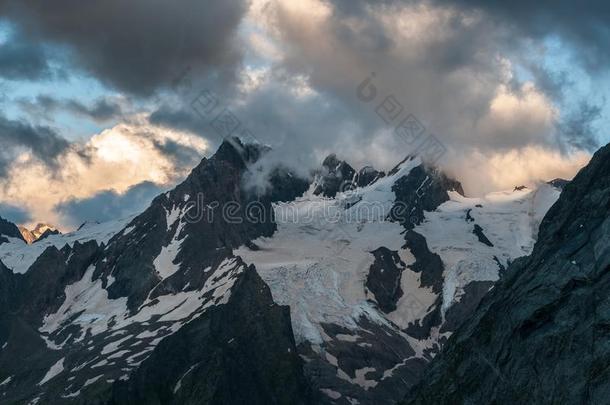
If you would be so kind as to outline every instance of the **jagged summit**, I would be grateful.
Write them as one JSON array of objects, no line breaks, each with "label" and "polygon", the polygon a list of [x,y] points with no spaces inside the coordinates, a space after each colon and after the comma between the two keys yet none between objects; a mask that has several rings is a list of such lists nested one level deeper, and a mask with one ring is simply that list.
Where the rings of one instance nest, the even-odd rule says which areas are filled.
[{"label": "jagged summit", "polygon": [[48,237],[52,235],[57,235],[61,233],[52,225],[42,223],[38,223],[33,230],[29,230],[22,226],[18,227],[23,237],[28,244],[31,244]]},{"label": "jagged summit", "polygon": [[365,166],[359,170],[355,177],[354,182],[357,187],[364,187],[374,183],[381,178],[385,177],[385,172],[376,170],[373,166]]},{"label": "jagged summit", "polygon": [[316,175],[315,181],[316,185],[314,191],[314,195],[322,195],[330,198],[334,198],[338,192],[348,190],[353,187],[353,181],[356,174],[356,171],[346,162],[337,158],[336,154],[331,154],[325,158],[322,164],[322,169]]},{"label": "jagged summit", "polygon": [[[387,173],[377,170],[371,166],[366,166],[357,171],[348,163],[345,161],[338,159],[337,155],[333,153],[326,157],[322,164],[322,169],[314,174],[314,194],[332,198],[336,197],[338,192],[348,191],[358,187],[365,187],[370,185],[385,177]],[[415,156],[408,156],[397,164],[387,175],[392,176],[396,175],[404,165],[417,161],[420,167],[417,172],[424,176],[419,176],[413,181],[419,181],[418,184],[410,183],[405,187],[409,188],[420,188],[420,192],[425,188],[429,188],[434,182],[447,191],[455,191],[464,196],[464,193],[461,185],[458,181],[451,179],[438,169],[422,162]]]},{"label": "jagged summit", "polygon": [[223,141],[216,152],[211,159],[224,160],[233,164],[245,167],[257,161],[266,153],[272,149],[270,147],[259,143],[248,143],[237,137],[226,137]]}]

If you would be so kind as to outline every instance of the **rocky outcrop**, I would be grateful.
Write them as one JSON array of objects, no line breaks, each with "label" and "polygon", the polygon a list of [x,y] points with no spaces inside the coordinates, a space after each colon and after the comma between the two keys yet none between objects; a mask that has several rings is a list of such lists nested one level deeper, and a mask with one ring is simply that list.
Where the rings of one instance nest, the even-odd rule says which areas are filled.
[{"label": "rocky outcrop", "polygon": [[448,191],[455,191],[464,196],[464,194],[461,184],[457,181],[448,177],[442,172],[436,169],[427,167],[422,164],[411,170],[408,175],[401,178],[393,185],[392,190],[396,196],[396,202],[391,214],[391,219],[399,222],[408,229],[412,229],[416,225],[420,223],[424,218],[424,211],[432,211],[445,202],[449,200]]},{"label": "rocky outcrop", "polygon": [[483,229],[480,225],[476,224],[475,223],[473,230],[473,234],[475,234],[480,242],[488,246],[492,247],[494,246],[493,244],[487,237],[484,233]]},{"label": "rocky outcrop", "polygon": [[330,198],[334,198],[338,192],[348,190],[354,187],[353,182],[356,172],[349,164],[344,161],[339,160],[335,154],[331,154],[323,161],[321,173],[317,177],[317,185],[314,191],[314,195],[322,195]]},{"label": "rocky outcrop", "polygon": [[404,404],[545,403],[570,404],[581,403],[600,404],[609,402],[610,389],[610,276],[610,144],[597,152],[589,164],[564,189],[559,200],[546,215],[540,227],[539,238],[531,255],[514,261],[506,271],[504,276],[484,298],[473,316],[451,337],[442,353],[433,362],[422,380],[407,397]]},{"label": "rocky outcrop", "polygon": [[7,237],[19,239],[25,241],[19,229],[16,225],[9,221],[4,219],[5,218],[0,217],[0,244],[8,242]]},{"label": "rocky outcrop", "polygon": [[310,188],[310,180],[302,178],[287,168],[277,167],[271,172],[270,179],[270,188],[268,191],[268,197],[273,202],[287,202],[292,201],[296,198],[301,196]]},{"label": "rocky outcrop", "polygon": [[409,229],[405,234],[405,248],[409,249],[415,258],[415,262],[408,267],[413,271],[420,274],[420,287],[425,288],[430,288],[438,297],[430,308],[423,308],[426,314],[422,319],[408,325],[406,329],[407,334],[418,339],[425,339],[429,336],[433,327],[441,326],[442,318],[441,314],[443,278],[444,265],[440,257],[429,250],[426,240],[423,236]]},{"label": "rocky outcrop", "polygon": [[364,187],[374,183],[379,179],[385,177],[385,173],[382,171],[378,171],[370,166],[365,166],[357,172],[354,182],[357,187]]},{"label": "rocky outcrop", "polygon": [[400,287],[401,274],[405,267],[405,263],[401,259],[397,251],[391,251],[385,247],[381,247],[372,252],[375,258],[374,262],[371,266],[367,277],[366,284],[367,289],[374,294],[375,299],[381,310],[387,313],[391,312],[396,309],[396,303],[403,293]]}]

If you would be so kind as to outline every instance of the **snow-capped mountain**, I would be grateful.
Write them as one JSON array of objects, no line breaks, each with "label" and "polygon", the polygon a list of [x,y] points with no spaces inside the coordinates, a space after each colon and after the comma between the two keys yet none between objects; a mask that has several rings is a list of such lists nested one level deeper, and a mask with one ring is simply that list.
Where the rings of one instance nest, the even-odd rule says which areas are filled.
[{"label": "snow-capped mountain", "polygon": [[369,167],[358,170],[330,155],[311,181],[300,179],[282,167],[272,172],[269,191],[259,196],[244,187],[243,177],[253,162],[265,158],[263,148],[231,140],[224,143],[212,158],[203,160],[180,186],[157,197],[143,214],[103,224],[91,223],[68,235],[51,235],[29,246],[8,223],[1,222],[0,271],[0,403],[283,403],[310,403],[363,404],[392,403],[403,398],[457,327],[470,317],[481,299],[515,259],[532,252],[541,218],[561,193],[557,185],[547,184],[473,198],[466,198],[459,183],[410,156],[386,174]]},{"label": "snow-capped mountain", "polygon": [[[246,262],[254,264],[278,304],[290,306],[293,330],[308,376],[312,377],[314,388],[334,403],[389,403],[418,379],[422,368],[457,327],[466,319],[511,261],[532,251],[541,218],[559,196],[559,189],[544,183],[534,190],[528,189],[491,194],[483,198],[463,197],[459,184],[425,168],[416,157],[405,161],[385,177],[377,176],[369,185],[344,192],[328,192],[336,198],[326,198],[323,194],[330,189],[315,184],[302,198],[275,206],[277,230],[272,236],[254,240],[255,250],[243,245],[234,252]],[[387,220],[401,208],[405,208],[403,220]],[[355,170],[346,170],[347,163],[333,166],[354,176]],[[333,186],[339,183],[333,175]]]},{"label": "snow-capped mountain", "polygon": [[22,226],[18,227],[24,239],[27,243],[31,244],[37,241],[45,238],[52,235],[56,235],[60,233],[54,226],[48,224],[40,223],[39,222],[33,230],[29,230]]}]

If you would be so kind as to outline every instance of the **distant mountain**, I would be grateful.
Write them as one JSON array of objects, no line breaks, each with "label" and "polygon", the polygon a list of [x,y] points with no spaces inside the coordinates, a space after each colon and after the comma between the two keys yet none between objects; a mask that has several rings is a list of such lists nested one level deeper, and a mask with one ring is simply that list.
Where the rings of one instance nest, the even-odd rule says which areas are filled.
[{"label": "distant mountain", "polygon": [[22,226],[18,227],[21,234],[24,240],[29,244],[31,244],[37,241],[45,238],[52,235],[57,235],[61,233],[53,226],[48,224],[40,223],[31,231],[26,228]]},{"label": "distant mountain", "polygon": [[558,404],[608,404],[610,399],[610,244],[610,144],[595,154],[589,164],[570,182],[565,184],[560,199],[548,212],[541,224],[538,241],[531,255],[517,260],[507,269],[503,278],[483,300],[474,313],[448,341],[443,352],[433,362],[421,381],[407,397],[405,404],[476,404],[480,403],[511,404],[549,403]]},{"label": "distant mountain", "polygon": [[468,199],[458,181],[410,156],[386,174],[371,167],[356,169],[331,154],[310,179],[301,179],[285,167],[272,170],[268,189],[261,196],[245,185],[255,162],[265,158],[266,148],[231,139],[223,143],[213,157],[204,159],[181,185],[157,197],[142,214],[105,223],[87,223],[74,233],[51,235],[28,246],[22,238],[10,237],[0,248],[0,403],[77,404],[189,404],[366,404],[395,403],[420,381],[425,369],[459,327],[470,318],[486,294],[518,258],[532,253],[541,220],[561,192],[550,183]]}]

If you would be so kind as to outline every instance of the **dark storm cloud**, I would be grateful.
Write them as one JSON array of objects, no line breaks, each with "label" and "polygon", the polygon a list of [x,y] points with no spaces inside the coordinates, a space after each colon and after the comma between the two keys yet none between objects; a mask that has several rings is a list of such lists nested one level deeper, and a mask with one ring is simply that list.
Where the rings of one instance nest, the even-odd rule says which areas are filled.
[{"label": "dark storm cloud", "polygon": [[207,122],[188,105],[183,103],[177,108],[164,104],[159,107],[150,115],[149,119],[152,124],[191,132],[203,136],[209,127],[206,126]]},{"label": "dark storm cloud", "polygon": [[5,43],[0,45],[0,77],[5,79],[14,80],[33,80],[50,77],[52,74],[52,70],[47,61],[46,51],[41,45],[27,41],[15,35],[9,37]]},{"label": "dark storm cloud", "polygon": [[140,95],[149,95],[158,87],[168,83],[188,65],[195,71],[204,71],[211,67],[220,67],[222,71],[230,70],[235,62],[239,60],[239,52],[233,45],[234,31],[248,7],[245,0],[178,0],[174,1],[158,0],[133,0],[129,1],[113,0],[91,2],[85,1],[57,0],[51,6],[45,0],[1,0],[0,5],[0,14],[18,25],[20,29],[32,39],[68,45],[74,51],[78,63],[103,81],[119,89]]},{"label": "dark storm cloud", "polygon": [[564,40],[573,45],[573,49],[583,65],[595,71],[606,69],[610,58],[610,54],[607,50],[610,46],[610,2],[603,0],[578,1],[570,0],[550,0],[538,1],[516,0],[511,1],[493,0],[433,0],[437,3],[460,7],[466,9],[476,8],[485,11],[491,19],[495,20],[499,24],[512,26],[516,35],[540,38],[552,34],[559,35]]},{"label": "dark storm cloud", "polygon": [[578,108],[571,112],[564,120],[559,127],[563,137],[569,145],[585,150],[594,151],[599,147],[596,135],[596,131],[594,127],[594,123],[599,120],[602,114],[602,107],[585,101],[579,104]]},{"label": "dark storm cloud", "polygon": [[26,210],[20,207],[0,202],[0,217],[8,220],[16,224],[20,224],[28,222],[32,220],[30,213]]},{"label": "dark storm cloud", "polygon": [[94,102],[93,106],[87,106],[77,101],[73,100],[68,101],[65,105],[66,108],[78,114],[89,117],[97,121],[106,121],[115,118],[119,118],[122,114],[122,110],[119,104],[105,98],[103,98]]},{"label": "dark storm cloud", "polygon": [[56,158],[70,146],[69,142],[58,134],[51,128],[44,126],[34,126],[24,121],[18,120],[12,120],[0,115],[0,174],[4,174],[14,157],[15,150],[22,149],[30,150],[35,156],[50,166],[56,165]]},{"label": "dark storm cloud", "polygon": [[164,143],[154,141],[155,146],[160,153],[167,157],[172,161],[176,163],[177,167],[183,167],[188,168],[193,167],[199,163],[202,157],[195,149],[180,144],[170,140],[165,140]]},{"label": "dark storm cloud", "polygon": [[62,223],[68,226],[76,227],[87,221],[96,221],[101,222],[118,219],[139,212],[148,206],[154,197],[162,192],[158,186],[150,182],[144,182],[131,187],[128,191],[123,194],[119,194],[113,191],[103,191],[90,198],[84,199],[72,200],[61,204],[56,207],[57,211],[62,218]]},{"label": "dark storm cloud", "polygon": [[87,105],[75,100],[62,100],[46,95],[39,95],[34,100],[28,99],[24,99],[18,100],[19,105],[26,111],[32,115],[39,115],[48,119],[52,119],[52,114],[60,110],[70,112],[100,122],[108,121],[114,119],[120,119],[123,115],[123,109],[119,103],[109,98],[100,98],[94,101],[91,105]]}]

